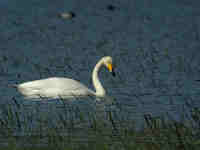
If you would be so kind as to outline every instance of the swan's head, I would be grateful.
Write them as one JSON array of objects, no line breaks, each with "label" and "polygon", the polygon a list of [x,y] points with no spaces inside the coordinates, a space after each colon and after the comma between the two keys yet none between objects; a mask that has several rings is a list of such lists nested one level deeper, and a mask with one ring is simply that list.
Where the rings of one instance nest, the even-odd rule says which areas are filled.
[{"label": "swan's head", "polygon": [[102,58],[102,61],[104,65],[108,68],[109,72],[111,72],[114,77],[115,75],[113,64],[112,57],[108,56],[106,56]]}]

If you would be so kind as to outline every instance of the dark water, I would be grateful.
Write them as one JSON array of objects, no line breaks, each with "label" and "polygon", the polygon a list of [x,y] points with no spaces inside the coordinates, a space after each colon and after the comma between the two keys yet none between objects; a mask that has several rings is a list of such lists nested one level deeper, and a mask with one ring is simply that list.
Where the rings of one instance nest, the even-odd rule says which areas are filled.
[{"label": "dark water", "polygon": [[[14,88],[8,86],[11,84],[55,76],[69,77],[80,81],[92,89],[91,76],[92,70],[97,61],[103,56],[108,55],[112,56],[116,65],[117,77],[113,78],[104,68],[100,73],[101,80],[108,94],[115,98],[120,105],[122,113],[128,115],[130,119],[136,120],[137,126],[140,127],[143,121],[144,114],[150,114],[154,116],[161,116],[167,113],[179,120],[179,114],[189,110],[185,105],[186,102],[190,102],[192,107],[199,107],[199,94],[200,82],[196,81],[200,79],[199,67],[200,61],[199,45],[200,27],[200,11],[196,3],[190,3],[186,1],[149,2],[139,0],[137,1],[117,1],[113,4],[118,8],[111,12],[105,8],[109,3],[105,1],[62,1],[57,2],[44,0],[46,1],[31,1],[27,2],[5,1],[0,2],[1,11],[0,20],[0,88],[1,106],[13,103],[12,98],[17,96],[17,102],[27,105],[27,109],[23,108],[25,112],[33,111],[37,117],[37,108],[41,111],[48,112],[46,116],[55,114],[51,109],[59,109],[60,104],[56,102],[36,102],[26,101],[21,98]],[[65,20],[57,16],[61,13],[70,11],[74,11],[77,15],[71,20]]]}]

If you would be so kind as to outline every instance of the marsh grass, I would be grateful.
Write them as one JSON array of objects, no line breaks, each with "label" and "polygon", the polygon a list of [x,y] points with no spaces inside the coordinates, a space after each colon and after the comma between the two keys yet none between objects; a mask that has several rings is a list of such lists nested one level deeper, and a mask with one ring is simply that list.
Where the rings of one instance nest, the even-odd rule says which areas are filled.
[{"label": "marsh grass", "polygon": [[185,122],[179,122],[169,118],[167,115],[162,117],[154,117],[150,114],[144,115],[145,126],[144,126],[143,130],[135,130],[134,121],[127,120],[120,116],[120,112],[114,111],[108,111],[102,116],[96,114],[104,112],[97,112],[89,111],[86,113],[76,105],[71,105],[63,101],[62,100],[63,113],[56,112],[57,115],[54,116],[48,112],[53,112],[53,109],[46,113],[36,110],[37,114],[31,113],[23,113],[24,107],[23,105],[18,103],[17,100],[13,99],[14,104],[6,105],[1,108],[0,127],[1,148],[5,149],[21,149],[19,150],[27,149],[31,150],[32,149],[36,150],[43,149],[57,149],[61,150],[80,149],[82,150],[87,149],[113,149],[117,150],[126,149],[147,150],[151,149],[156,150],[177,150],[198,149],[200,144],[199,140],[200,112],[198,108],[191,109],[190,119],[185,117]]}]

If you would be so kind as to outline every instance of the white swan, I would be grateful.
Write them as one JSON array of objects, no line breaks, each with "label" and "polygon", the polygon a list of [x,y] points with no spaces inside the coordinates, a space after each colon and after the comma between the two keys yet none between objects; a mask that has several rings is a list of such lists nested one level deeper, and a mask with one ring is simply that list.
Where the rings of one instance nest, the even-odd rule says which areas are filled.
[{"label": "white swan", "polygon": [[115,74],[112,63],[112,59],[110,56],[106,56],[102,58],[101,58],[99,62],[96,65],[94,69],[92,74],[92,78],[93,84],[96,90],[96,92],[93,91],[89,89],[84,85],[77,81],[72,79],[59,77],[53,77],[45,79],[38,80],[26,82],[18,85],[17,86],[18,91],[25,96],[25,98],[52,98],[70,98],[75,97],[88,96],[92,95],[100,97],[105,97],[106,93],[100,81],[99,82],[98,72],[101,67],[102,66],[106,66],[113,76],[115,76]]}]

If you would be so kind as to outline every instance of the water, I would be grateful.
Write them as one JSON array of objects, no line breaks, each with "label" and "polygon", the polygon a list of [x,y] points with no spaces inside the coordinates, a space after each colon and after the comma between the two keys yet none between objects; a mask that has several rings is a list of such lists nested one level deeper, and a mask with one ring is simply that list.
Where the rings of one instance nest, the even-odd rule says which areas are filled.
[{"label": "water", "polygon": [[[36,117],[38,112],[35,108],[43,112],[47,112],[47,117],[54,116],[56,111],[63,112],[58,103],[49,101],[36,103],[31,101],[26,101],[22,98],[18,98],[19,95],[16,90],[7,85],[21,82],[56,76],[69,77],[80,81],[92,89],[91,76],[92,70],[97,61],[103,56],[108,55],[112,56],[115,62],[117,74],[116,79],[109,75],[109,72],[104,69],[100,72],[100,78],[109,95],[114,97],[121,107],[122,115],[127,115],[129,119],[135,120],[139,129],[144,121],[143,115],[148,114],[155,116],[161,116],[168,113],[179,121],[179,114],[185,111],[189,111],[184,106],[187,101],[191,102],[193,107],[199,107],[200,103],[198,99],[200,82],[195,81],[199,79],[199,39],[198,39],[200,32],[198,15],[200,11],[195,4],[186,5],[170,1],[165,4],[154,2],[158,7],[154,8],[155,5],[137,1],[132,2],[128,1],[118,2],[116,5],[121,8],[112,13],[105,10],[107,1],[97,2],[93,3],[89,1],[79,5],[75,2],[64,5],[59,2],[52,3],[47,1],[40,2],[20,3],[23,7],[17,7],[16,3],[0,3],[3,8],[1,14],[7,14],[0,17],[0,37],[1,41],[0,48],[0,95],[1,99],[0,104],[4,106],[9,104],[13,104],[12,98],[17,96],[17,102],[24,104],[27,108],[22,111],[28,112],[31,111]],[[68,10],[70,8],[77,12],[77,17],[73,20],[63,20],[56,16],[59,12]],[[89,105],[87,105],[86,110],[90,110]]]}]

